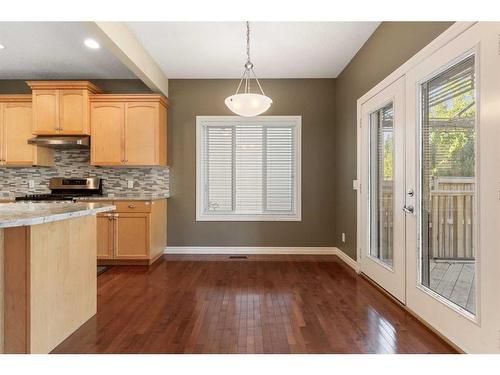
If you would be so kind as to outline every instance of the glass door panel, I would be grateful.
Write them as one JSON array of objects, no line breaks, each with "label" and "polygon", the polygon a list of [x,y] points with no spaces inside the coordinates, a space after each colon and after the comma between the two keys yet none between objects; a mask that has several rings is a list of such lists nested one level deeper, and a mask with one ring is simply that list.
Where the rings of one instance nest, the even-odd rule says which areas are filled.
[{"label": "glass door panel", "polygon": [[393,264],[393,235],[394,169],[394,119],[393,102],[375,111],[370,114],[370,214],[371,218],[370,223],[371,241],[369,249],[370,255],[376,258],[391,268]]},{"label": "glass door panel", "polygon": [[420,232],[421,284],[469,312],[475,315],[475,270],[474,227],[476,220],[475,200],[476,182],[475,174],[476,158],[476,108],[475,85],[475,57],[470,56],[421,85],[421,124],[420,128],[421,148],[421,164],[420,168],[421,198]]}]

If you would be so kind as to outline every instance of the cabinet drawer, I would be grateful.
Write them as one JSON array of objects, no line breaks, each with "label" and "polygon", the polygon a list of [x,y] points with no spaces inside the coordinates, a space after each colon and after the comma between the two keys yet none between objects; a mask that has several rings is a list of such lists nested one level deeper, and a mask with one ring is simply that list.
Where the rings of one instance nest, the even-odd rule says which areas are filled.
[{"label": "cabinet drawer", "polygon": [[134,212],[147,213],[151,212],[151,202],[149,201],[115,201],[114,204],[117,207],[116,212],[130,213]]}]

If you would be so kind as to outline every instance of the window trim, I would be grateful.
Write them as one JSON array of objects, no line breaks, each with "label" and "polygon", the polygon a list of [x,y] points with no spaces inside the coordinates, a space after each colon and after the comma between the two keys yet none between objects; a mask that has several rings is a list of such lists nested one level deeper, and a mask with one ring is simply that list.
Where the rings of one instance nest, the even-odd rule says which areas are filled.
[{"label": "window trim", "polygon": [[[237,116],[196,116],[196,216],[196,221],[250,221],[254,222],[277,221],[302,221],[301,176],[301,157],[302,145],[301,128],[302,116],[259,116],[250,118]],[[295,212],[291,214],[274,213],[264,214],[207,214],[204,210],[204,201],[205,197],[202,178],[203,164],[203,155],[202,151],[203,139],[203,126],[208,122],[227,122],[231,123],[238,122],[240,123],[245,122],[251,123],[257,121],[274,122],[291,121],[295,123],[295,141],[296,145],[295,166],[294,206]]]}]

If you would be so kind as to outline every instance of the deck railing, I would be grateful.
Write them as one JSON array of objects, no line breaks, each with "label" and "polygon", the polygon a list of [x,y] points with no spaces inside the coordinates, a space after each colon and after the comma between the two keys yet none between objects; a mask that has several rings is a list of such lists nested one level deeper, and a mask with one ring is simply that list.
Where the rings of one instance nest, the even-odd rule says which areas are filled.
[{"label": "deck railing", "polygon": [[429,243],[430,247],[429,252],[432,258],[457,259],[474,259],[473,226],[473,212],[475,204],[474,178],[440,178],[435,181],[434,187],[430,192],[431,201],[429,212]]},{"label": "deck railing", "polygon": [[[428,230],[429,240],[429,257],[436,259],[474,259],[473,228],[473,211],[475,203],[474,178],[461,178],[447,177],[435,179],[430,191],[430,205],[427,213],[429,226]],[[391,252],[391,254],[380,254],[384,257],[392,257],[393,219],[393,204],[392,181],[385,181],[382,190],[383,210],[381,217],[382,223],[381,227],[382,251]]]}]

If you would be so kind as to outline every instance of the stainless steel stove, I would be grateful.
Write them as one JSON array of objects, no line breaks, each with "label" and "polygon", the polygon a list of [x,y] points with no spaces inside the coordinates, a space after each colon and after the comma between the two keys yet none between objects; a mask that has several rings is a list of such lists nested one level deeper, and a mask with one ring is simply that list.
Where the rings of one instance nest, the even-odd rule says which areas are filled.
[{"label": "stainless steel stove", "polygon": [[29,194],[22,197],[16,197],[16,201],[71,201],[79,197],[97,197],[102,196],[103,179],[99,178],[64,178],[58,177],[49,179],[49,188],[52,192],[49,194]]}]

